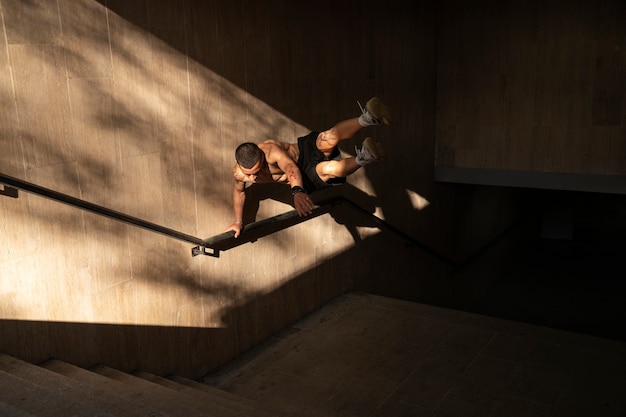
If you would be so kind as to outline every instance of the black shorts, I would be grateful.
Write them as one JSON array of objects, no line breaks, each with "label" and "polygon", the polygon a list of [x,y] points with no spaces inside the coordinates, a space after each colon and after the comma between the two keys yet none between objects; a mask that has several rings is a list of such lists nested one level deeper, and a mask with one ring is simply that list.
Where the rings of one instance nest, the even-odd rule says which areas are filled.
[{"label": "black shorts", "polygon": [[328,182],[324,182],[318,175],[316,171],[316,167],[318,163],[331,160],[342,160],[341,155],[339,150],[336,146],[329,159],[316,147],[316,142],[319,132],[312,132],[307,135],[298,138],[299,158],[297,164],[302,173],[303,177],[304,188],[309,193],[329,187],[346,183],[346,177],[331,178]]}]

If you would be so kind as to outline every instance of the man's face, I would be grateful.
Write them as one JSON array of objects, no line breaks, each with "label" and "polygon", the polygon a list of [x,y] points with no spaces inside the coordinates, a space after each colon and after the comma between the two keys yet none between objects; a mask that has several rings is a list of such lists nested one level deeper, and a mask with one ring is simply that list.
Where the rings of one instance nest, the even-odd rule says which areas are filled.
[{"label": "man's face", "polygon": [[263,156],[253,167],[249,168],[245,168],[239,165],[240,171],[244,174],[245,178],[245,182],[255,182],[258,177],[259,173],[263,170],[265,163],[265,159]]}]

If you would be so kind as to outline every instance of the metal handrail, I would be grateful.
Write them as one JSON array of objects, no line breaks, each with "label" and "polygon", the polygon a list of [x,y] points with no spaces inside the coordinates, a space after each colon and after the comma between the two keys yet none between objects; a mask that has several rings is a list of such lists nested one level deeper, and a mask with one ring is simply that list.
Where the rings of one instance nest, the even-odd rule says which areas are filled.
[{"label": "metal handrail", "polygon": [[[233,230],[216,235],[204,240],[204,244],[191,249],[194,256],[200,254],[219,257],[219,252],[227,250],[250,242],[254,242],[260,238],[292,226],[319,216],[329,212],[335,204],[341,202],[342,198],[338,197],[333,199],[318,203],[311,213],[306,216],[300,216],[296,210],[292,210],[275,216],[245,225],[239,237],[235,238]],[[213,252],[206,252],[210,248]]]},{"label": "metal handrail", "polygon": [[15,198],[18,197],[17,189],[72,206],[77,207],[96,214],[139,227],[176,239],[195,244],[196,246],[192,248],[192,256],[203,255],[219,257],[219,252],[250,242],[256,241],[259,237],[267,235],[326,213],[334,203],[332,201],[315,208],[311,214],[301,218],[295,210],[288,212],[263,220],[246,225],[239,238],[234,238],[234,232],[225,232],[207,239],[203,239],[157,224],[135,217],[68,195],[4,174],[0,173],[0,183],[10,187],[0,190],[0,194]]},{"label": "metal handrail", "polygon": [[[203,239],[190,235],[144,220],[113,210],[43,187],[0,173],[0,183],[59,202],[84,209],[93,213],[97,214],[168,236],[180,240],[199,245],[204,245]],[[16,194],[11,196],[16,197]]]},{"label": "metal handrail", "polygon": [[[336,205],[344,202],[354,209],[367,216],[377,224],[380,229],[386,229],[406,240],[410,246],[415,246],[434,257],[447,264],[457,268],[463,267],[477,257],[519,223],[514,224],[490,242],[462,261],[456,261],[441,254],[430,248],[379,217],[343,196],[336,196],[319,202],[310,215],[302,217],[294,210],[246,225],[238,238],[234,238],[234,231],[225,232],[206,239],[203,239],[184,233],[79,199],[0,173],[0,183],[28,192],[35,194],[129,224],[136,226],[180,240],[195,244],[192,250],[192,256],[203,255],[218,257],[220,252],[236,247],[249,242],[253,242],[262,237],[329,212]],[[7,196],[17,198],[17,191],[5,188],[0,193]]]}]

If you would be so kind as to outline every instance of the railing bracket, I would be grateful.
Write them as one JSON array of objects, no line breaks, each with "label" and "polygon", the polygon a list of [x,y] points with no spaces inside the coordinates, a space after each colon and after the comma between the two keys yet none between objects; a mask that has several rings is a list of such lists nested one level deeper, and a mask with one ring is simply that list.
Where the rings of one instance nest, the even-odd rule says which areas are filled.
[{"label": "railing bracket", "polygon": [[16,188],[5,185],[0,184],[0,195],[3,195],[14,198],[18,198],[18,189]]},{"label": "railing bracket", "polygon": [[204,255],[219,258],[219,253],[220,251],[216,249],[210,248],[208,249],[212,249],[212,252],[208,252],[206,246],[197,246],[192,248],[192,257],[194,257],[200,255]]}]

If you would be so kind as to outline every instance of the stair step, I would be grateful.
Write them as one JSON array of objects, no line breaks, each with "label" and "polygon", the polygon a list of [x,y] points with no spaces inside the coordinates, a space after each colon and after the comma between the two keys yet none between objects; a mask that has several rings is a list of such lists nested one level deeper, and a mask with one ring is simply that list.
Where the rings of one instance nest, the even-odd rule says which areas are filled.
[{"label": "stair step", "polygon": [[125,384],[128,390],[135,393],[142,393],[151,395],[155,401],[159,401],[159,408],[167,411],[180,413],[183,409],[189,410],[187,414],[176,414],[190,417],[194,415],[207,415],[219,417],[235,417],[257,415],[248,413],[252,410],[241,407],[232,407],[226,408],[217,403],[211,396],[207,395],[193,397],[186,394],[124,372],[104,366],[99,366],[91,369],[95,373],[109,378],[120,383]]},{"label": "stair step", "polygon": [[40,364],[39,366],[49,371],[64,377],[79,385],[84,392],[100,397],[108,404],[116,405],[128,410],[124,415],[129,417],[134,416],[166,416],[167,414],[161,413],[148,398],[144,399],[142,395],[130,396],[124,385],[116,381],[107,378],[85,369],[56,359],[53,359]]},{"label": "stair step", "polygon": [[21,410],[15,407],[0,400],[0,416],[5,417],[38,417],[23,410]]},{"label": "stair step", "polygon": [[[263,403],[260,403],[256,400],[236,394],[193,380],[176,375],[172,375],[167,377],[167,378],[180,384],[201,391],[210,393],[216,391],[220,393],[220,398],[227,399],[231,401],[239,402],[248,405],[271,415],[276,415],[276,409]],[[287,417],[299,417],[299,415],[285,410],[280,410],[280,416]]]},{"label": "stair step", "polygon": [[[23,381],[23,387],[18,392],[29,393],[39,390],[41,399],[46,397],[46,391],[51,391],[50,397],[62,398],[62,406],[66,407],[71,404],[87,404],[94,409],[90,412],[79,413],[75,415],[95,415],[94,412],[99,415],[118,415],[126,417],[153,416],[165,416],[149,401],[141,402],[140,397],[128,398],[125,386],[114,381],[107,387],[107,378],[73,365],[57,360],[51,360],[39,365],[33,365],[7,355],[0,354],[0,369],[5,372]],[[62,416],[73,415],[68,412],[62,412]],[[90,383],[98,378],[98,384]],[[0,400],[5,396],[0,393]]]},{"label": "stair step", "polygon": [[[175,416],[186,417],[201,416],[206,417],[207,414],[191,407],[183,397],[163,396],[160,392],[153,390],[159,386],[155,384],[151,386],[138,388],[121,381],[119,375],[131,375],[102,366],[97,366],[88,370],[66,364],[61,365],[58,361],[53,363],[45,363],[46,366],[93,388],[118,395],[122,400],[127,401],[145,409],[158,410],[157,412],[146,414],[152,416]],[[218,413],[209,415],[222,417]]]},{"label": "stair step", "polygon": [[97,405],[97,400],[76,389],[61,376],[51,378],[44,369],[38,370],[36,365],[12,362],[8,367],[6,357],[0,355],[0,398],[4,408],[10,410],[12,416],[26,415],[52,417],[80,416],[84,415],[105,417],[124,416],[126,414],[116,413],[110,410],[105,411]]},{"label": "stair step", "polygon": [[[133,372],[132,375],[184,394],[202,401],[210,400],[213,407],[237,412],[237,413],[252,417],[270,417],[274,414],[269,413],[263,406],[255,401],[226,392],[194,381],[179,377],[174,376],[165,378],[143,371]],[[180,381],[185,381],[188,383],[178,382]]]}]

